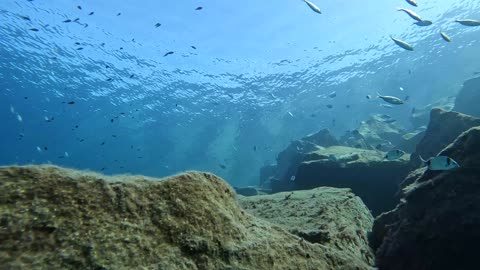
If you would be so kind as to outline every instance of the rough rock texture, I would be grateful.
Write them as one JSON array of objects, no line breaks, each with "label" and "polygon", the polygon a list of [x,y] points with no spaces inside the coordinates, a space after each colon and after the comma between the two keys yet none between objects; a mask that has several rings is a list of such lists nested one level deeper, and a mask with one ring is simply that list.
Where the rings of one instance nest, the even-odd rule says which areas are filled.
[{"label": "rough rock texture", "polygon": [[422,108],[417,108],[413,110],[411,115],[410,116],[410,121],[414,127],[414,128],[418,128],[422,126],[424,126],[428,124],[430,120],[430,113],[433,108],[439,108],[446,111],[450,111],[453,109],[455,100],[455,96],[451,96],[453,97],[449,97],[441,99],[431,104],[426,105]]},{"label": "rough rock texture", "polygon": [[411,184],[404,189],[402,202],[393,211],[383,214],[375,220],[372,241],[373,247],[378,249],[376,254],[377,266],[383,270],[419,269],[426,270],[478,269],[478,244],[480,240],[480,189],[480,127],[475,127],[461,134],[454,142],[441,152],[441,155],[447,155],[459,162],[461,168],[443,172],[427,171],[420,169],[409,175],[414,179]]},{"label": "rough rock texture", "polygon": [[277,159],[277,164],[275,172],[270,179],[273,192],[276,192],[291,189],[292,187],[290,180],[291,176],[295,175],[298,166],[303,160],[306,153],[326,147],[338,144],[337,140],[333,137],[327,129],[323,129],[317,133],[309,135],[299,140],[293,141],[290,144],[286,149],[278,154]]},{"label": "rough rock texture", "polygon": [[463,132],[475,126],[480,126],[480,119],[456,112],[451,112],[443,110],[439,108],[435,108],[431,110],[430,122],[424,136],[417,146],[415,153],[412,154],[412,165],[419,165],[420,163],[419,155],[425,159],[435,156]]},{"label": "rough rock texture", "polygon": [[379,149],[379,145],[381,150],[390,150],[395,145],[401,142],[401,137],[405,130],[395,122],[390,122],[394,120],[389,115],[381,114],[376,114],[366,121],[363,121],[358,128],[344,135],[340,140],[342,145],[352,147],[372,150]]},{"label": "rough rock texture", "polygon": [[352,256],[344,256],[344,252],[321,245],[309,243],[275,225],[252,216],[241,209],[235,199],[235,193],[223,180],[211,174],[192,172],[156,181],[142,177],[108,177],[97,174],[80,172],[49,166],[29,166],[25,167],[0,167],[0,269],[308,269],[368,269],[368,265],[360,261],[352,261]]},{"label": "rough rock texture", "polygon": [[260,177],[259,186],[263,188],[266,188],[271,189],[270,177],[271,177],[274,175],[277,168],[276,165],[267,165],[260,168]]},{"label": "rough rock texture", "polygon": [[333,146],[310,153],[300,165],[296,174],[294,184],[296,189],[309,189],[321,186],[327,186],[343,188],[351,188],[356,195],[360,196],[365,203],[372,211],[376,215],[387,210],[393,209],[397,202],[395,195],[398,189],[398,185],[408,173],[409,169],[409,154],[398,160],[392,161],[388,161],[384,159],[386,152],[368,150],[339,146]]},{"label": "rough rock texture", "polygon": [[455,103],[454,110],[463,113],[471,115],[476,117],[480,117],[480,77],[468,80],[464,83],[462,88],[458,94]]},{"label": "rough rock texture", "polygon": [[369,211],[359,197],[355,196],[349,189],[340,189],[328,187],[323,187],[310,190],[279,193],[271,195],[248,197],[239,197],[241,207],[254,216],[262,218],[280,226],[286,230],[303,238],[308,242],[320,244],[339,251],[346,257],[361,264],[365,262],[373,265],[373,254],[368,244],[366,233],[371,230],[373,223],[373,218]]}]

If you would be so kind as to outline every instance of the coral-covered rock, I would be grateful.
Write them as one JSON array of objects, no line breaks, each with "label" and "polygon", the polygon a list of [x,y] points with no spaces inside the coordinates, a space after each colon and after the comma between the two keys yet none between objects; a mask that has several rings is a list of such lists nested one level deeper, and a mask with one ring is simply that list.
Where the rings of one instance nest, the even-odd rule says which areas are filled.
[{"label": "coral-covered rock", "polygon": [[376,259],[379,269],[386,270],[421,269],[429,270],[478,269],[478,245],[480,238],[480,174],[480,127],[474,127],[460,135],[453,143],[439,153],[451,157],[460,164],[460,168],[448,171],[428,171],[420,169],[412,173],[408,184],[404,189],[402,202],[392,211],[382,215],[375,220],[372,241],[373,247],[377,248]]},{"label": "coral-covered rock", "polygon": [[463,113],[471,115],[476,117],[480,117],[480,77],[471,79],[464,82],[463,86],[456,98],[455,103],[454,110]]},{"label": "coral-covered rock", "polygon": [[273,224],[250,215],[240,208],[232,188],[219,178],[208,173],[190,172],[158,181],[141,177],[111,177],[48,166],[28,166],[24,167],[0,167],[0,269],[248,269],[370,269],[366,262],[356,260],[351,256],[345,256],[345,252],[306,241]]},{"label": "coral-covered rock", "polygon": [[243,209],[255,216],[269,221],[280,226],[286,230],[303,238],[308,242],[320,244],[343,253],[342,257],[348,258],[361,264],[373,265],[373,254],[368,244],[366,233],[372,229],[373,217],[360,198],[356,196],[348,189],[340,189],[328,187],[322,187],[310,190],[279,193],[270,195],[247,197],[240,197],[239,202]]},{"label": "coral-covered rock", "polygon": [[398,185],[408,173],[409,169],[409,154],[405,155],[400,159],[392,161],[385,160],[385,152],[353,148],[341,146],[334,146],[315,151],[306,156],[304,160],[298,168],[293,182],[296,189],[309,189],[321,186],[326,186],[342,188],[351,188],[356,195],[360,196],[365,203],[372,211],[375,215],[393,208],[397,202],[395,195],[398,190]]},{"label": "coral-covered rock", "polygon": [[463,132],[473,127],[480,125],[480,119],[467,115],[456,112],[451,112],[443,110],[439,108],[435,108],[431,110],[430,122],[424,136],[417,146],[415,153],[412,154],[412,165],[420,165],[420,160],[419,155],[425,159],[435,156]]}]

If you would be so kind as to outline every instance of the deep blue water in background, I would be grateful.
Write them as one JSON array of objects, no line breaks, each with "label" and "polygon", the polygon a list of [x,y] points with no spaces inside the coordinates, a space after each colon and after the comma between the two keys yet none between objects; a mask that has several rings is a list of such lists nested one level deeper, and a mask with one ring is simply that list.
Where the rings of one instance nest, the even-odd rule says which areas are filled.
[{"label": "deep blue water in background", "polygon": [[[408,127],[408,117],[411,110],[456,93],[464,81],[480,70],[480,27],[467,27],[454,23],[455,19],[480,19],[480,1],[420,0],[418,9],[401,0],[374,1],[334,0],[313,1],[324,11],[321,15],[313,12],[300,0],[256,1],[138,1],[2,0],[0,4],[0,118],[1,124],[0,165],[50,163],[112,174],[125,173],[163,176],[190,169],[210,171],[237,185],[256,184],[260,166],[274,162],[276,156],[290,141],[327,127],[337,136],[354,128],[373,113],[389,113]],[[377,93],[411,98],[406,105],[390,109],[381,107],[380,99],[366,100],[365,95]],[[428,27],[417,27],[406,14],[396,11],[397,6],[411,9],[435,23]],[[416,48],[413,52],[402,50],[389,39],[390,35],[407,41]],[[440,38],[439,31],[444,31],[454,39],[448,44]],[[334,91],[338,94],[335,98],[324,97]],[[78,22],[63,23],[67,18]],[[175,53],[164,57],[170,50]],[[38,27],[38,32],[28,31]]]}]

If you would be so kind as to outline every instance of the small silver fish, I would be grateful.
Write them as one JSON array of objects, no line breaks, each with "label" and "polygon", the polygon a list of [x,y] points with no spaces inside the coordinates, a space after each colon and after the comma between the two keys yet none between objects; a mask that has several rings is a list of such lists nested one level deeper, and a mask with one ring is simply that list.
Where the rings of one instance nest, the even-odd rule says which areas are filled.
[{"label": "small silver fish", "polygon": [[288,114],[292,117],[294,117],[294,116],[289,110]]},{"label": "small silver fish", "polygon": [[378,97],[379,98],[383,99],[386,102],[395,105],[399,105],[404,104],[404,101],[396,97],[392,96],[382,96],[381,94],[377,93]]},{"label": "small silver fish", "polygon": [[406,0],[407,2],[408,3],[412,5],[413,6],[418,7],[418,5],[415,0]]},{"label": "small silver fish", "polygon": [[15,110],[13,106],[11,104],[10,109],[11,113],[15,113]]},{"label": "small silver fish", "polygon": [[462,19],[464,20],[455,20],[455,22],[457,22],[463,25],[468,26],[480,26],[480,20]]},{"label": "small silver fish", "polygon": [[19,114],[17,114],[17,119],[19,122],[23,122],[23,119],[21,115]]},{"label": "small silver fish", "polygon": [[390,37],[397,45],[406,50],[412,51],[414,50],[413,46],[412,46],[406,42],[399,39],[393,38],[391,35]]},{"label": "small silver fish", "polygon": [[388,108],[393,108],[393,106],[388,104],[380,104],[381,107]]},{"label": "small silver fish", "polygon": [[321,11],[319,7],[318,7],[313,3],[307,0],[304,0],[305,3],[315,12],[321,14]]},{"label": "small silver fish", "polygon": [[385,159],[389,160],[390,161],[398,159],[402,157],[405,153],[404,151],[397,149],[393,149],[395,150],[391,150],[385,155]]},{"label": "small silver fish", "polygon": [[422,22],[423,20],[418,14],[411,10],[402,8],[397,8],[398,11],[402,11],[409,15],[411,18],[419,22]]},{"label": "small silver fish", "polygon": [[429,170],[436,171],[444,171],[459,168],[460,166],[456,161],[449,157],[445,156],[438,156],[425,160],[420,156],[421,161],[423,162],[424,166],[426,165],[427,166]]},{"label": "small silver fish", "polygon": [[367,99],[371,99],[373,97],[371,95],[367,95],[366,97]]},{"label": "small silver fish", "polygon": [[337,96],[336,92],[334,91],[328,95],[328,97],[333,98]]},{"label": "small silver fish", "polygon": [[451,38],[446,34],[444,32],[440,32],[441,37],[446,41],[449,42],[451,42]]},{"label": "small silver fish", "polygon": [[38,152],[42,152],[41,148],[38,146],[37,145],[36,149]]}]

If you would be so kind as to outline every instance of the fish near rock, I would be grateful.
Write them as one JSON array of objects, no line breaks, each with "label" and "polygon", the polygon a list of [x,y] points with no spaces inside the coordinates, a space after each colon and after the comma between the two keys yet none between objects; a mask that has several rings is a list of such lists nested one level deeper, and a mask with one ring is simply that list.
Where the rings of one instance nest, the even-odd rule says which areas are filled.
[{"label": "fish near rock", "polygon": [[395,37],[390,36],[391,39],[400,47],[404,49],[409,51],[413,51],[414,50],[413,46],[402,40],[394,38]]},{"label": "fish near rock", "polygon": [[421,157],[420,158],[423,164],[428,167],[428,170],[437,171],[444,171],[451,170],[457,168],[461,167],[460,166],[456,161],[451,158],[447,156],[438,156],[425,160]]}]

